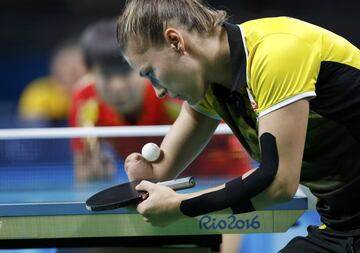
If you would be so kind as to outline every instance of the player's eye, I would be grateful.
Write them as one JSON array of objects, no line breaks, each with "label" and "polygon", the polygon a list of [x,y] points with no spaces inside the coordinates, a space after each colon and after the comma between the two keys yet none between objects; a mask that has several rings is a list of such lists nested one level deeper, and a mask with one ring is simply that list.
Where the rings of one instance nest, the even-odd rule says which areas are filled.
[{"label": "player's eye", "polygon": [[140,77],[148,78],[148,73],[150,72],[146,72],[140,71],[139,76],[140,74]]},{"label": "player's eye", "polygon": [[161,84],[160,80],[156,77],[154,71],[152,70],[151,70],[144,72],[140,72],[140,76],[143,77],[144,77],[150,80],[154,87],[157,88],[161,86]]}]

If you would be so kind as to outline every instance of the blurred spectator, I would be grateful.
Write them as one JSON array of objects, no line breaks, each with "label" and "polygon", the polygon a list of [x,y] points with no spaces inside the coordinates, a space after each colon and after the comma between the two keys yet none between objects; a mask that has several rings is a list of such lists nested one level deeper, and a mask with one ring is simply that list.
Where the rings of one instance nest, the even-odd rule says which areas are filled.
[{"label": "blurred spectator", "polygon": [[[76,86],[73,93],[69,119],[69,123],[71,127],[86,126],[113,126],[136,125],[153,125],[170,124],[176,119],[181,106],[169,98],[162,100],[158,100],[150,82],[142,78],[132,70],[120,53],[116,38],[116,19],[115,20],[101,21],[89,26],[82,35],[81,43],[89,72]],[[86,139],[74,139],[72,144],[74,151],[74,156],[77,181],[83,181],[110,177],[115,171],[109,155],[101,150],[101,142],[93,137]],[[145,142],[144,138],[130,138],[130,140],[112,138],[107,140],[123,158],[131,152],[138,151]]]},{"label": "blurred spectator", "polygon": [[82,52],[79,43],[75,40],[71,39],[60,43],[55,49],[52,56],[50,66],[50,72],[49,76],[39,78],[33,81],[25,87],[20,99],[18,107],[19,117],[26,122],[44,126],[52,126],[62,121],[66,121],[69,108],[71,92],[75,83],[86,73]]}]

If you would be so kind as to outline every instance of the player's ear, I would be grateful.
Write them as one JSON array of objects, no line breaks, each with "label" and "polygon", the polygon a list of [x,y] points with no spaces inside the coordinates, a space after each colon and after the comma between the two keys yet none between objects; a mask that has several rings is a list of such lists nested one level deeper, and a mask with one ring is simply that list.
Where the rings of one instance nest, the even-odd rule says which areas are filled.
[{"label": "player's ear", "polygon": [[172,28],[167,28],[164,33],[164,36],[166,41],[170,46],[173,50],[180,54],[184,54],[185,50],[184,38],[183,37],[179,30]]}]

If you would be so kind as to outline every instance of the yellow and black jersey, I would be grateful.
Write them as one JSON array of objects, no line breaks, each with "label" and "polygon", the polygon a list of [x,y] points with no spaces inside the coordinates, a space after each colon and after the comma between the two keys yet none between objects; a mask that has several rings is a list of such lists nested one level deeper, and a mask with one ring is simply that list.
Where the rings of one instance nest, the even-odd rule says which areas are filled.
[{"label": "yellow and black jersey", "polygon": [[259,160],[260,158],[257,136],[257,119],[280,108],[302,99],[308,99],[310,103],[310,112],[301,177],[301,181],[308,186],[319,199],[318,209],[324,223],[340,229],[350,229],[356,226],[360,227],[360,195],[351,193],[360,191],[360,50],[345,39],[323,28],[290,17],[277,17],[249,21],[239,25],[223,24],[227,32],[233,70],[233,83],[230,89],[220,84],[211,84],[204,99],[194,109],[210,117],[225,120],[253,158]]},{"label": "yellow and black jersey", "polygon": [[[320,113],[345,122],[354,116],[359,118],[360,111],[348,111],[344,114],[341,108],[360,101],[360,97],[353,96],[353,90],[360,89],[355,85],[359,77],[360,63],[360,50],[343,38],[323,28],[290,17],[279,17],[254,20],[244,23],[239,26],[242,32],[245,54],[242,73],[242,82],[239,88],[247,87],[255,111],[259,117],[267,114],[277,109],[304,98],[318,98],[311,101],[312,109],[317,109]],[[216,112],[205,102],[194,108],[214,118],[219,118]],[[211,90],[205,100],[211,100]]]}]

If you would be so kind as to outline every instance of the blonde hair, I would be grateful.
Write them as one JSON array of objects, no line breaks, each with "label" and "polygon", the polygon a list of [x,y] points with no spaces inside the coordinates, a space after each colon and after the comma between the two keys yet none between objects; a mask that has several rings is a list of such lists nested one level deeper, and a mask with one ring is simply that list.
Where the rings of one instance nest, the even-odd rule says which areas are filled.
[{"label": "blonde hair", "polygon": [[117,38],[123,52],[126,49],[130,39],[137,38],[140,48],[148,43],[159,46],[165,42],[163,34],[166,28],[168,23],[173,21],[177,24],[189,31],[196,31],[203,34],[213,31],[215,27],[222,25],[227,19],[227,12],[222,10],[217,10],[209,6],[201,0],[127,0],[124,11],[118,20],[117,29]]}]

